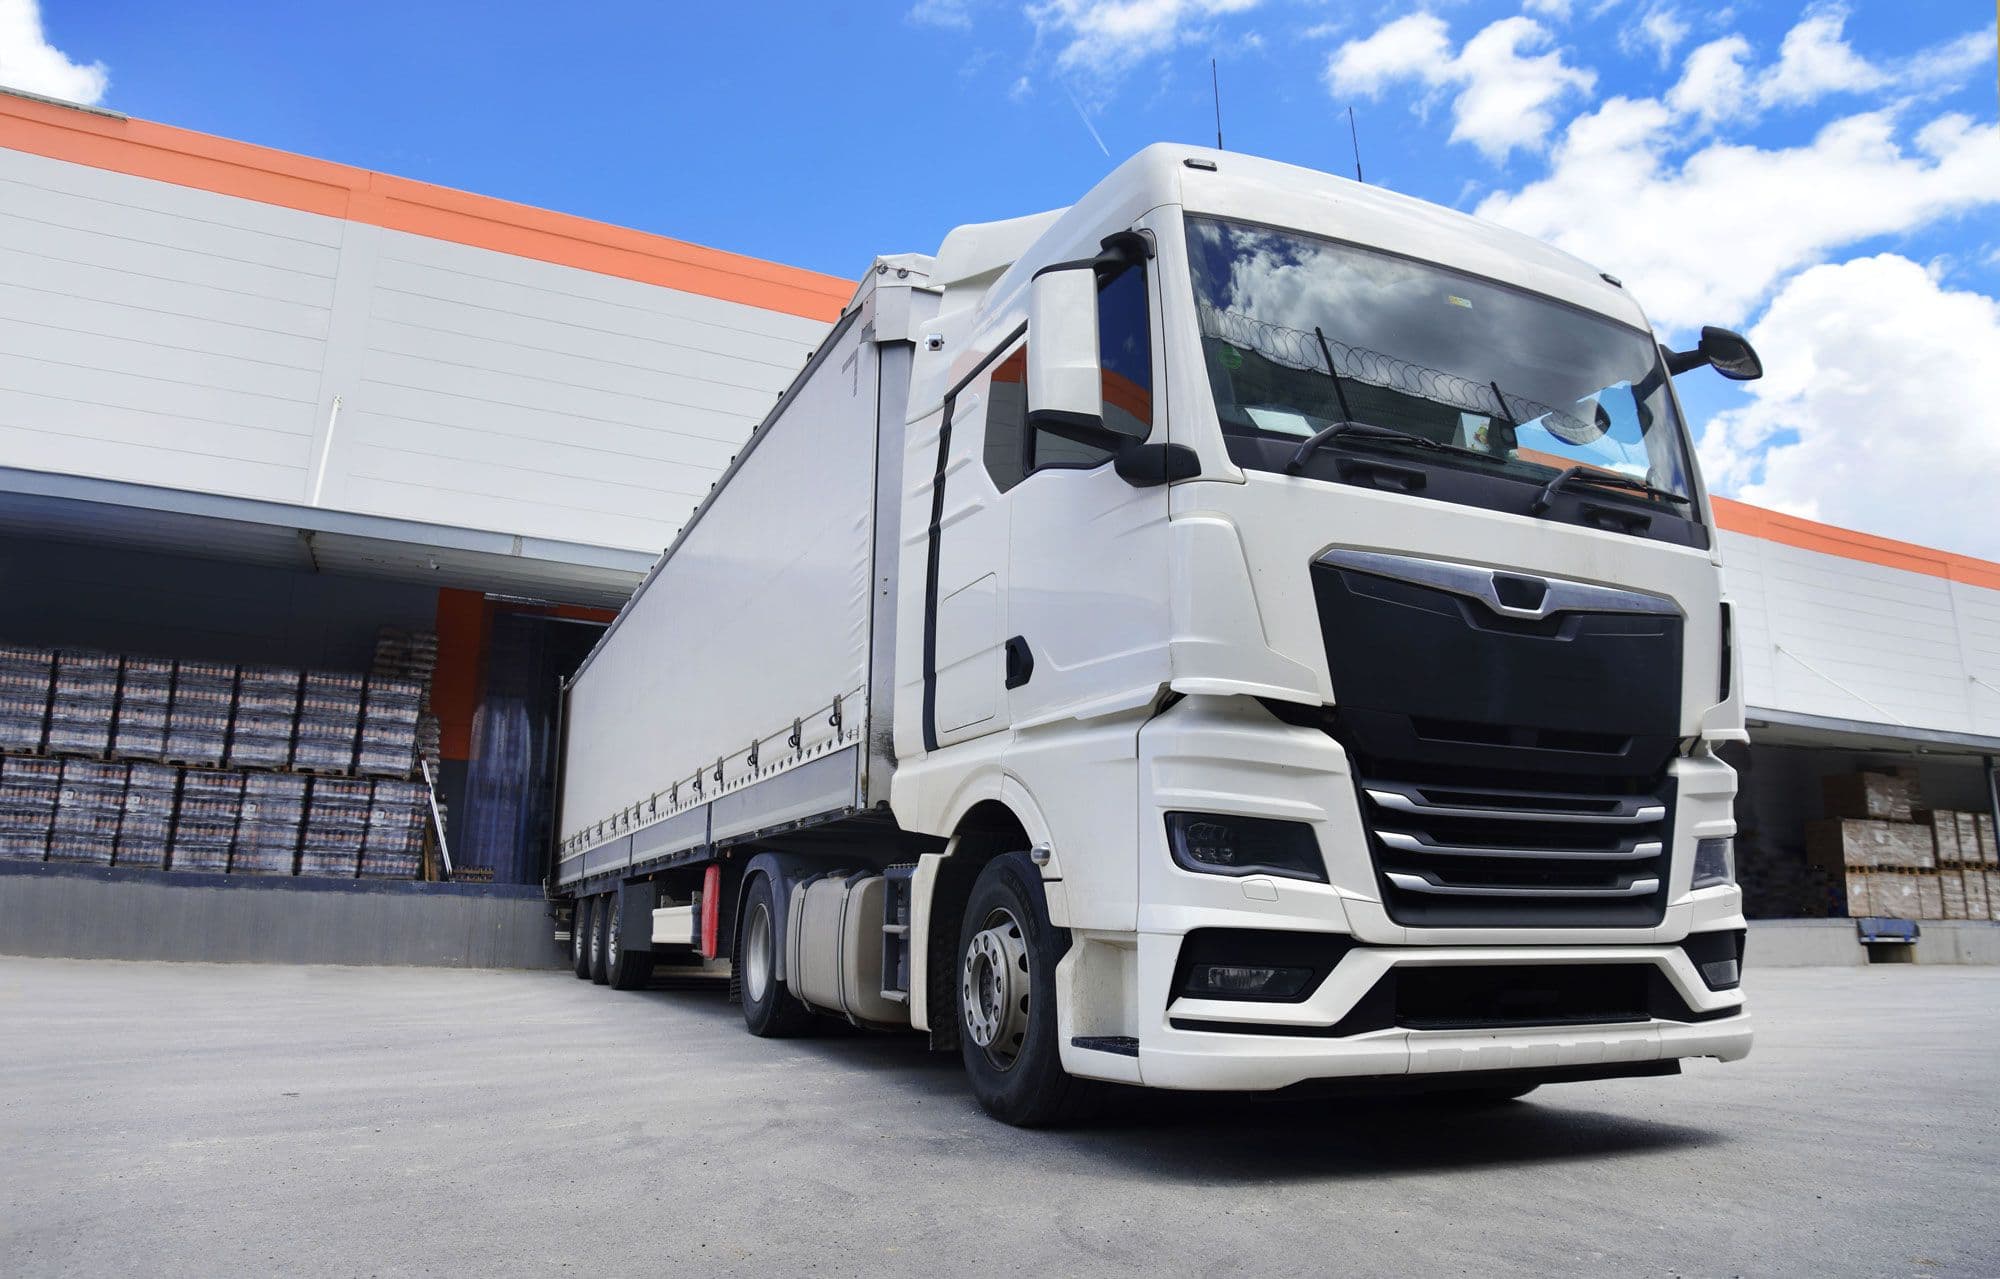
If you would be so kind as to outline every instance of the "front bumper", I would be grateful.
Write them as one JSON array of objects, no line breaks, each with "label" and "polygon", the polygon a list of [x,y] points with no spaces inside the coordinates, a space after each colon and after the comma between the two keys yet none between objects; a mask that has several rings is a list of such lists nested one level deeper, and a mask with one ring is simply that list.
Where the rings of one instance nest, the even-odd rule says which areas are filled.
[{"label": "front bumper", "polygon": [[[1137,930],[1130,933],[1078,933],[1061,970],[1063,1060],[1072,1074],[1180,1089],[1275,1089],[1310,1080],[1610,1068],[1691,1057],[1738,1060],[1750,1051],[1751,1027],[1740,989],[1710,990],[1680,943],[1690,934],[1744,928],[1736,888],[1689,889],[1693,844],[1700,837],[1733,833],[1734,774],[1716,760],[1677,760],[1683,809],[1675,824],[1666,911],[1657,926],[1632,928],[1412,928],[1395,923],[1383,908],[1345,753],[1327,734],[1284,726],[1247,698],[1188,698],[1147,724],[1140,737],[1141,809]],[[1647,966],[1673,994],[1676,1016],[1606,1022],[1429,1029],[1392,1024],[1344,1033],[1343,1020],[1394,970],[1593,964]],[[1355,944],[1307,998],[1294,1004],[1178,997],[1174,977],[1183,942],[1196,929],[1269,930],[1343,936]],[[1221,812],[1311,823],[1316,832],[1330,881],[1192,873],[1175,865],[1165,845],[1163,813],[1176,810]],[[1121,1056],[1071,1042],[1103,1043],[1115,1038],[1128,1049]]]}]

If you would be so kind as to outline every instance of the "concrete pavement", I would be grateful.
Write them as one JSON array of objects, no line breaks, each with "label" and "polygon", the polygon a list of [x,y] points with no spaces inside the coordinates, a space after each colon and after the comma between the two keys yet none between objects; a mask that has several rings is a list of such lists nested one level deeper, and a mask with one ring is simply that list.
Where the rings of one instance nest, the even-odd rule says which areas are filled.
[{"label": "concrete pavement", "polygon": [[839,1036],[783,1043],[752,1040],[713,981],[639,993],[614,993],[557,973],[138,963],[0,958],[0,1272],[11,1274],[819,1273],[1264,1274],[1999,1275],[2000,970],[1911,966],[1752,973],[1760,1044],[1746,1063],[1694,1063],[1682,1078],[1551,1086],[1510,1107],[1467,1113],[1422,1104],[1142,1095],[1093,1128],[1024,1133],[987,1121],[965,1093],[955,1058],[931,1057],[914,1037]]}]

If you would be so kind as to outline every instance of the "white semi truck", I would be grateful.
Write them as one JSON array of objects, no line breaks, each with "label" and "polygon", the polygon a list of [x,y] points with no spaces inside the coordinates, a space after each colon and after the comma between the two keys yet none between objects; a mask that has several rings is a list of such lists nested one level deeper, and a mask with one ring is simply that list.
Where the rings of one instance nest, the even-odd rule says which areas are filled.
[{"label": "white semi truck", "polygon": [[999,1119],[1032,1126],[1071,1115],[1095,1081],[1176,1089],[1277,1089],[1319,1080],[1507,1099],[1545,1082],[1675,1073],[1683,1057],[1742,1058],[1752,1035],[1739,986],[1745,927],[1733,874],[1733,774],[1716,747],[1746,738],[1713,525],[1670,376],[1707,364],[1736,379],[1760,373],[1741,337],[1709,328],[1694,351],[1664,351],[1620,281],[1532,239],[1378,188],[1234,153],[1157,144],[1122,165],[1068,210],[955,229],[934,256],[886,256],[565,689],[554,895],[572,904],[576,975],[629,988],[670,957],[725,959],[752,1034],[795,1035],[824,1017],[921,1032],[962,1056],[977,1100]]}]

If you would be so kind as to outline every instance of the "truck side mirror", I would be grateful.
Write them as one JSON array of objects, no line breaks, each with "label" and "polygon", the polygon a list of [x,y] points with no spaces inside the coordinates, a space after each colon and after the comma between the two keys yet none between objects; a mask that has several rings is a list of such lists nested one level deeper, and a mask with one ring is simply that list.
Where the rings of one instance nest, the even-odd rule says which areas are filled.
[{"label": "truck side mirror", "polygon": [[1757,380],[1763,373],[1760,359],[1747,339],[1733,331],[1712,326],[1704,326],[1697,349],[1664,353],[1669,374],[1676,375],[1705,365],[1712,366],[1723,377],[1737,381]]},{"label": "truck side mirror", "polygon": [[1041,430],[1083,443],[1102,444],[1107,433],[1102,416],[1102,375],[1099,356],[1097,278],[1091,261],[1056,263],[1037,272],[1030,283],[1026,429]]}]

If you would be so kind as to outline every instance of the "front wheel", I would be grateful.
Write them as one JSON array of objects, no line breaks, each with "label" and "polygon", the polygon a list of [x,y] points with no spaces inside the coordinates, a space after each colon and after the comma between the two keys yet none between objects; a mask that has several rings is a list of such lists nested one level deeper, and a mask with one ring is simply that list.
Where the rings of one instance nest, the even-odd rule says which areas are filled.
[{"label": "front wheel", "polygon": [[1039,1127],[1080,1117],[1089,1100],[1090,1085],[1068,1075],[1061,1066],[1058,1039],[1054,969],[1069,946],[1069,932],[1051,926],[1039,874],[1026,853],[1009,853],[986,865],[974,885],[961,926],[957,976],[961,1053],[975,1098],[990,1115],[1015,1126]]},{"label": "front wheel", "polygon": [[742,924],[738,929],[733,968],[739,984],[746,1029],[758,1037],[783,1038],[807,1034],[814,1026],[814,1014],[792,995],[778,975],[777,912],[774,889],[768,875],[758,874],[745,897]]}]

